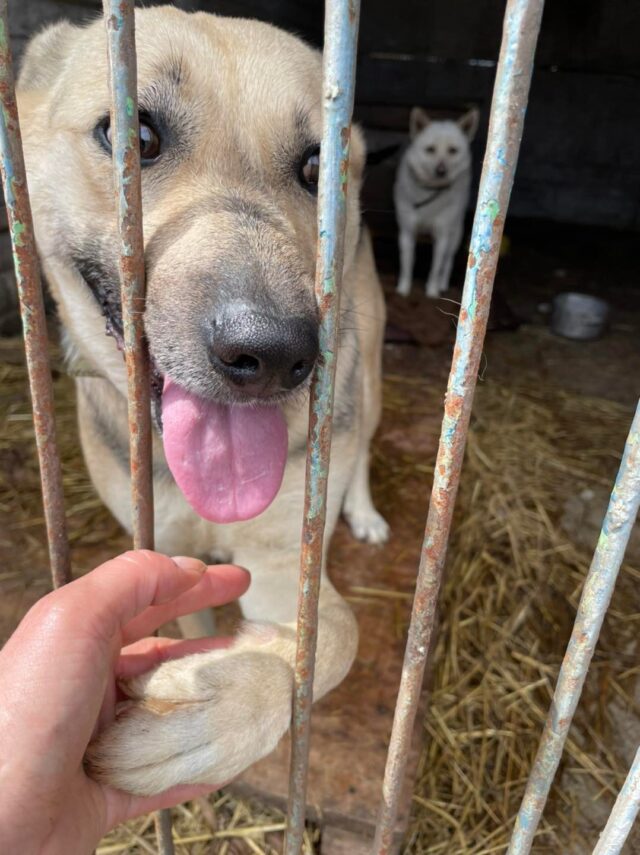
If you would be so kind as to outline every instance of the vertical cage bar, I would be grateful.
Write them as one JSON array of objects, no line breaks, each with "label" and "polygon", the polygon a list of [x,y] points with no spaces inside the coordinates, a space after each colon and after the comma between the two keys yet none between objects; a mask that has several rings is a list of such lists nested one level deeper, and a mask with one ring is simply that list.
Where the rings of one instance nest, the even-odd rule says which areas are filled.
[{"label": "vertical cage bar", "polygon": [[150,403],[149,359],[144,334],[145,281],[139,143],[139,124],[137,100],[137,72],[135,42],[134,0],[104,0],[104,12],[107,31],[112,104],[111,117],[113,161],[120,247],[119,270],[120,275],[124,347],[127,371],[132,513],[134,548],[153,548],[153,497],[151,447],[152,437]]},{"label": "vertical cage bar", "polygon": [[382,803],[372,853],[383,855],[392,851],[393,836],[411,740],[436,614],[437,600],[443,573],[455,500],[458,488],[471,410],[487,323],[502,234],[519,151],[533,67],[533,62],[543,9],[543,0],[509,0],[506,8],[501,48],[494,87],[487,145],[473,226],[462,300],[447,390],[433,485],[410,624],[383,785]]},{"label": "vertical cage bar", "polygon": [[288,825],[285,844],[285,855],[299,855],[302,843],[305,817],[312,695],[317,635],[318,605],[326,512],[327,483],[330,455],[340,289],[343,265],[351,122],[354,98],[356,55],[360,5],[359,0],[327,0],[325,8],[323,71],[323,131],[321,149],[318,206],[318,243],[315,288],[320,317],[320,356],[311,386],[306,472],[306,482],[298,602],[296,663],[295,667],[291,762],[289,788]]},{"label": "vertical cage bar", "polygon": [[640,810],[640,749],[639,747],[623,786],[617,798],[610,816],[594,850],[592,855],[617,855],[621,852]]},{"label": "vertical cage bar", "polygon": [[7,0],[0,0],[0,95],[2,108],[0,112],[0,168],[11,238],[14,264],[24,336],[26,360],[32,404],[35,436],[39,462],[52,580],[56,588],[71,580],[69,547],[67,535],[61,467],[56,438],[53,392],[48,349],[48,337],[39,266],[36,250],[17,107],[9,32]]},{"label": "vertical cage bar", "polygon": [[581,692],[629,539],[640,505],[640,405],[639,401],[626,443],[623,457],[603,523],[599,539],[585,583],[572,633],[559,674],[554,696],[518,815],[507,855],[526,855],[530,850],[563,751],[564,745]]},{"label": "vertical cage bar", "polygon": [[[114,180],[120,248],[119,267],[121,294],[124,350],[127,374],[128,414],[133,540],[134,549],[154,549],[154,527],[149,358],[144,331],[145,283],[138,103],[134,0],[102,0],[107,34],[111,96],[111,120]],[[170,810],[161,810],[156,816],[156,833],[160,855],[174,855]]]}]

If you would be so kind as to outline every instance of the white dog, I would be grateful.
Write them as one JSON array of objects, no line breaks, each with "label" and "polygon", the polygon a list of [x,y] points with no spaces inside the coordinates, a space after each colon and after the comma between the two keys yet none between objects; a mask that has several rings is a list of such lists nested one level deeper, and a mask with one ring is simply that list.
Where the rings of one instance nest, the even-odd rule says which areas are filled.
[{"label": "white dog", "polygon": [[477,130],[479,113],[476,108],[471,109],[457,121],[433,121],[422,108],[417,107],[412,110],[410,118],[410,144],[400,161],[394,189],[395,207],[399,228],[400,272],[397,291],[405,297],[411,292],[416,239],[420,234],[430,234],[433,240],[433,253],[430,273],[426,285],[426,296],[436,298],[447,289],[454,258],[463,236],[464,216],[470,193],[472,159],[470,144]]}]

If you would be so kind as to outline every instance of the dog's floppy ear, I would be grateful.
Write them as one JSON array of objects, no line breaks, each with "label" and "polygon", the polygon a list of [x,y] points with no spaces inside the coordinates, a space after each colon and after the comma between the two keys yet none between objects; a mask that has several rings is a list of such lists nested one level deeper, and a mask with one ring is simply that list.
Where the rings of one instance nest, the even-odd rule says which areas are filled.
[{"label": "dog's floppy ear", "polygon": [[411,111],[409,124],[410,138],[413,139],[423,130],[427,127],[431,120],[426,111],[420,107],[414,107]]},{"label": "dog's floppy ear", "polygon": [[457,120],[460,128],[470,141],[474,140],[478,127],[480,114],[478,107],[473,107]]},{"label": "dog's floppy ear", "polygon": [[67,21],[61,21],[45,29],[31,39],[22,58],[18,80],[18,87],[23,90],[35,90],[46,89],[54,83],[60,73],[72,39],[76,36],[78,28]]}]

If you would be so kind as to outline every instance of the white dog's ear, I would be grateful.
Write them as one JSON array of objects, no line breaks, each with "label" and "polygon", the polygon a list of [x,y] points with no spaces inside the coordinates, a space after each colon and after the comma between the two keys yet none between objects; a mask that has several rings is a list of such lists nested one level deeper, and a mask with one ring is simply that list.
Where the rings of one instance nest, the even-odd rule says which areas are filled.
[{"label": "white dog's ear", "polygon": [[413,139],[423,130],[427,127],[431,120],[426,111],[420,107],[414,107],[411,111],[409,124],[410,138]]},{"label": "white dog's ear", "polygon": [[54,83],[61,71],[70,46],[79,29],[67,21],[61,21],[52,26],[48,27],[31,39],[22,58],[18,80],[18,88],[24,91],[46,89]]},{"label": "white dog's ear", "polygon": [[468,137],[469,141],[473,140],[476,134],[478,127],[480,114],[478,107],[473,107],[464,114],[458,121],[459,126],[465,135]]}]

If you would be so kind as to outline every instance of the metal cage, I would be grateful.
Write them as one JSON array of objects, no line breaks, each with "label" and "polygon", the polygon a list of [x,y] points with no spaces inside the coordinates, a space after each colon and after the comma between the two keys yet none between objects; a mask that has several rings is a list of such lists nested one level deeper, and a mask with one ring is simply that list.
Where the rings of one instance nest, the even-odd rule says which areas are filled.
[{"label": "metal cage", "polygon": [[[544,0],[508,0],[491,109],[488,139],[475,215],[420,565],[381,798],[380,816],[371,855],[395,852],[394,829],[415,716],[432,639],[438,599],[505,218],[517,162]],[[300,573],[288,823],[285,845],[286,855],[297,855],[301,850],[305,815],[312,687],[317,631],[318,602],[330,452],[340,284],[342,271],[346,188],[359,12],[359,0],[326,0],[323,79],[323,126],[318,213],[318,257],[315,290],[321,318],[321,356],[312,381]],[[120,245],[120,272],[128,388],[134,547],[153,548],[153,511],[148,360],[142,323],[145,292],[133,0],[103,0],[111,76],[114,174]],[[46,324],[21,142],[8,29],[8,0],[0,0],[0,149],[2,175],[21,309],[53,581],[55,588],[70,580],[69,546],[66,536],[61,471],[56,442]],[[640,404],[631,429],[549,712],[507,855],[523,855],[530,852],[640,503]],[[640,748],[593,854],[619,854],[640,808]],[[159,851],[165,855],[173,851],[170,814],[162,811],[157,822]]]}]

